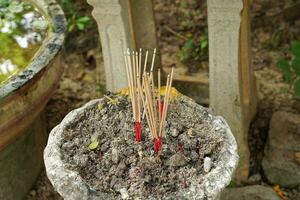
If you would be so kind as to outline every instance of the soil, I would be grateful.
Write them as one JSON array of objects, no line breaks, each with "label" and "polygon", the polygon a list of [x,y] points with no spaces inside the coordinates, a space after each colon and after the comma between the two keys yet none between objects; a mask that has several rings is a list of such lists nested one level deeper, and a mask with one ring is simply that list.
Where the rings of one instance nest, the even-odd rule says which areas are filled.
[{"label": "soil", "polygon": [[[211,169],[214,168],[219,156],[219,152],[223,145],[227,140],[223,133],[224,130],[213,127],[211,114],[205,109],[186,97],[180,97],[172,102],[169,107],[168,116],[166,127],[166,135],[163,139],[163,144],[162,149],[157,155],[154,151],[153,144],[153,139],[144,119],[143,139],[140,143],[135,141],[134,124],[132,120],[131,104],[125,96],[111,94],[110,97],[118,102],[115,103],[104,97],[100,103],[85,110],[81,117],[68,126],[63,133],[63,140],[61,146],[62,158],[66,164],[67,168],[78,172],[83,179],[93,190],[113,194],[118,198],[122,195],[128,194],[131,198],[153,198],[162,199],[188,187],[192,183],[201,183],[204,175],[210,171],[204,171],[204,159],[211,160]],[[96,149],[91,150],[87,147],[94,141],[100,142]]]}]

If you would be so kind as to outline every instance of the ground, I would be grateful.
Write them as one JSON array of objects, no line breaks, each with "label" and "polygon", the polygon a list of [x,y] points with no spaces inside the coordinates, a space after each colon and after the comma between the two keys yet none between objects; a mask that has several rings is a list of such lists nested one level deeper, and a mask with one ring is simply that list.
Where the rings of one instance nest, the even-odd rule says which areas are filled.
[{"label": "ground", "polygon": [[[251,7],[252,25],[252,61],[256,76],[258,95],[258,105],[257,114],[253,122],[249,131],[249,145],[251,153],[250,166],[250,175],[260,174],[265,185],[266,183],[261,167],[261,162],[269,128],[269,124],[272,113],[280,109],[291,110],[293,100],[291,94],[287,92],[289,87],[284,81],[281,74],[276,66],[276,61],[281,57],[290,57],[289,49],[291,41],[299,38],[300,32],[299,28],[300,24],[299,14],[293,15],[293,6],[290,6],[297,1],[288,1],[254,0]],[[95,26],[80,34],[72,41],[74,34],[69,35],[63,54],[65,59],[63,65],[66,69],[58,88],[47,105],[45,113],[47,118],[48,126],[48,133],[71,110],[80,106],[92,99],[100,97],[103,93],[103,64],[101,60],[101,52],[97,46],[97,37],[95,30]],[[206,6],[205,2],[196,3],[192,0],[178,1],[180,0],[173,1],[169,0],[163,1],[155,0],[155,7],[159,44],[163,60],[163,66],[170,66],[174,65],[183,68],[187,75],[193,75],[207,71],[207,57],[203,56],[200,60],[195,59],[201,64],[195,65],[195,62],[185,62],[185,64],[180,64],[180,48],[190,39],[196,40],[202,35],[207,34],[205,29],[206,25]],[[41,174],[35,185],[28,195],[26,200],[56,200],[61,199],[52,187],[45,175],[45,170],[43,169]],[[298,198],[299,190],[295,189],[293,190],[285,190],[291,200]],[[196,9],[200,10],[200,12],[189,12]],[[102,67],[96,68],[96,64]],[[96,74],[102,74],[98,78]]]}]

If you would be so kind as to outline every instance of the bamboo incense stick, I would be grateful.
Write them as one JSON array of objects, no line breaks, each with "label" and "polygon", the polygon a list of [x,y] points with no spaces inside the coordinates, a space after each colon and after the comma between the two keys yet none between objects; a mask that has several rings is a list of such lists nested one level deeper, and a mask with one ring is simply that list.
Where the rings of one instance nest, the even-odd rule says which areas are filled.
[{"label": "bamboo incense stick", "polygon": [[[140,47],[139,56],[139,75],[141,79],[141,75],[142,61],[142,50]],[[140,79],[140,81],[141,81],[141,80]]]},{"label": "bamboo incense stick", "polygon": [[[172,83],[173,77],[174,68],[172,68],[170,77],[168,90],[167,95],[167,100],[165,108],[166,110],[164,114],[164,118],[162,119],[163,123],[165,123],[168,109],[170,99],[170,95],[172,87]],[[160,132],[161,136],[161,137],[165,137],[164,136],[165,131],[163,129],[161,133]]]},{"label": "bamboo incense stick", "polygon": [[146,52],[144,65],[143,74],[146,73],[146,69],[148,60],[148,56],[149,52],[148,49]]},{"label": "bamboo incense stick", "polygon": [[155,60],[156,52],[156,48],[154,48],[152,60],[151,65],[150,72],[154,72],[153,71]]},{"label": "bamboo incense stick", "polygon": [[[141,113],[140,96],[138,88],[138,84],[137,86],[136,84],[137,100],[137,121],[140,122],[141,122],[141,118],[140,115],[141,117],[140,111]],[[140,65],[138,52],[137,51],[135,55],[136,61],[136,78],[137,84],[140,82]]]},{"label": "bamboo incense stick", "polygon": [[[160,121],[159,128],[159,136],[161,136],[162,129],[163,127],[163,123],[164,125],[163,121],[166,109],[165,110],[167,98],[166,92],[165,93],[163,104],[162,117]],[[169,85],[170,75],[168,75],[166,84],[166,88],[165,91],[167,91],[167,89]]]},{"label": "bamboo incense stick", "polygon": [[148,97],[146,93],[146,87],[147,87],[145,83],[147,81],[145,80],[146,74],[144,74],[143,77],[143,81],[144,85],[143,83],[145,94],[145,101],[143,101],[146,115],[147,120],[150,131],[153,137],[155,137],[154,131],[154,127],[152,125],[151,114],[149,109],[147,105]]},{"label": "bamboo incense stick", "polygon": [[158,112],[159,118],[158,116],[159,120],[160,122],[161,120],[161,110],[162,112],[161,107],[161,102],[160,91],[161,89],[160,88],[161,76],[160,71],[160,67],[158,70],[158,90],[157,94],[158,98]]},{"label": "bamboo incense stick", "polygon": [[131,83],[132,99],[133,104],[132,102],[133,116],[133,117],[136,122],[136,116],[135,101],[135,96],[134,85],[134,81],[133,77],[134,77],[132,70],[133,70],[132,67],[131,56],[129,50],[127,56],[127,57],[129,69],[129,75]]},{"label": "bamboo incense stick", "polygon": [[[133,95],[133,91],[132,80],[130,75],[130,71],[129,67],[130,68],[128,60],[128,56],[129,52],[126,52],[128,53],[124,55],[125,63],[126,70],[127,74],[127,77],[129,89],[130,99],[131,97],[132,108],[134,109],[134,102],[133,99],[134,99]],[[134,114],[134,111],[133,109],[133,111]],[[135,116],[133,115],[135,114],[132,115]]]},{"label": "bamboo incense stick", "polygon": [[[145,106],[145,102],[143,92],[141,91],[143,91],[142,87],[140,83],[138,83],[139,85],[139,89],[140,93],[143,106],[144,107]],[[148,112],[146,112],[146,119],[149,126],[150,132],[151,133],[153,138],[156,136],[153,134],[153,128],[149,125],[151,124],[149,120]]]},{"label": "bamboo incense stick", "polygon": [[[156,49],[156,47],[153,52],[153,54],[151,63],[150,74],[151,72],[150,80],[150,84],[154,84],[152,83],[153,79],[153,70],[155,61]],[[147,72],[146,71],[146,62],[144,66],[144,71],[143,73]],[[142,117],[143,119],[145,116],[145,109],[144,109]],[[146,53],[146,56],[148,56],[148,50]]]},{"label": "bamboo incense stick", "polygon": [[[154,140],[154,147],[156,154],[161,149],[162,143],[162,139],[165,135],[165,131],[164,129],[166,121],[171,91],[173,76],[173,67],[170,76],[168,74],[165,89],[165,94],[163,99],[161,99],[161,93],[160,95],[161,85],[161,71],[159,68],[157,73],[158,77],[158,83],[157,81],[158,88],[155,87],[154,73],[153,72],[155,61],[156,53],[156,49],[154,49],[153,53],[149,72],[147,74],[147,66],[148,52],[147,50],[143,58],[142,49],[139,49],[139,51],[131,51],[127,50],[127,53],[124,55],[125,65],[130,95],[132,100],[132,104],[133,118],[135,122],[136,134],[136,139],[138,142],[137,135],[137,130],[141,130],[141,124],[142,120],[146,115],[146,118],[150,132]],[[142,63],[143,65],[143,71],[142,68]]]}]

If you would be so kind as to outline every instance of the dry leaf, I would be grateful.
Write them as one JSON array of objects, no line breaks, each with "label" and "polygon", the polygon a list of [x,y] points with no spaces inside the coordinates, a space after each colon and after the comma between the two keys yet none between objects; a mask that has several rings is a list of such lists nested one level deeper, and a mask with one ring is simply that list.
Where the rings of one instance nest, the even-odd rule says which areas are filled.
[{"label": "dry leaf", "polygon": [[103,108],[103,104],[99,103],[97,107],[99,108],[97,109],[101,111]]},{"label": "dry leaf", "polygon": [[193,132],[193,128],[189,128],[187,132],[188,136],[192,138],[193,136],[194,138]]},{"label": "dry leaf", "polygon": [[129,92],[130,92],[128,87],[126,87],[121,89],[120,89],[118,93],[121,95],[125,96],[129,96]]},{"label": "dry leaf", "polygon": [[[181,96],[181,93],[177,91],[177,89],[173,87],[172,86],[170,93],[170,97],[171,99],[175,99]],[[160,93],[161,96],[165,96],[166,92],[166,88],[164,85],[162,88],[161,86]]]},{"label": "dry leaf", "polygon": [[288,200],[288,199],[281,189],[280,190],[280,186],[278,185],[274,185],[276,186],[273,186],[274,191],[276,192],[279,197],[283,200]]}]

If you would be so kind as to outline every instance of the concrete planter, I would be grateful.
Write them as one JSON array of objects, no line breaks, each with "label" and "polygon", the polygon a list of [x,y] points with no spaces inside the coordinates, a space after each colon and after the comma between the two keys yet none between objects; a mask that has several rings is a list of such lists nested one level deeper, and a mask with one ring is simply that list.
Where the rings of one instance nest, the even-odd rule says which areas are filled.
[{"label": "concrete planter", "polygon": [[57,3],[53,0],[30,0],[43,14],[48,21],[51,27],[41,47],[36,54],[32,61],[25,69],[8,80],[6,84],[0,87],[0,169],[1,173],[0,180],[0,199],[11,200],[23,199],[25,195],[32,186],[37,176],[42,165],[42,151],[45,144],[46,134],[42,112],[46,104],[50,98],[63,72],[63,68],[60,64],[60,57],[59,53],[65,37],[66,23],[63,12]]},{"label": "concrete planter", "polygon": [[[52,130],[49,137],[47,146],[44,152],[44,160],[48,177],[56,190],[60,193],[63,198],[67,200],[90,200],[117,199],[110,194],[101,192],[89,187],[77,172],[66,168],[66,163],[62,160],[61,147],[64,140],[63,137],[63,133],[71,126],[73,126],[75,121],[77,121],[85,116],[85,111],[97,106],[103,99],[100,99],[91,101],[82,107],[72,111],[65,117],[61,123]],[[179,191],[174,193],[175,197],[184,196],[184,199],[218,199],[221,192],[231,181],[231,177],[238,163],[237,146],[236,142],[225,120],[221,117],[208,114],[210,123],[214,129],[224,136],[224,142],[222,145],[220,152],[217,156],[217,161],[215,161],[215,166],[211,171],[204,175],[203,180],[200,184],[198,183],[192,185],[184,191]],[[192,105],[196,105],[194,101],[184,96],[182,100],[186,101]],[[197,104],[199,112],[207,112],[207,109]],[[116,198],[121,200],[121,197]]]}]

